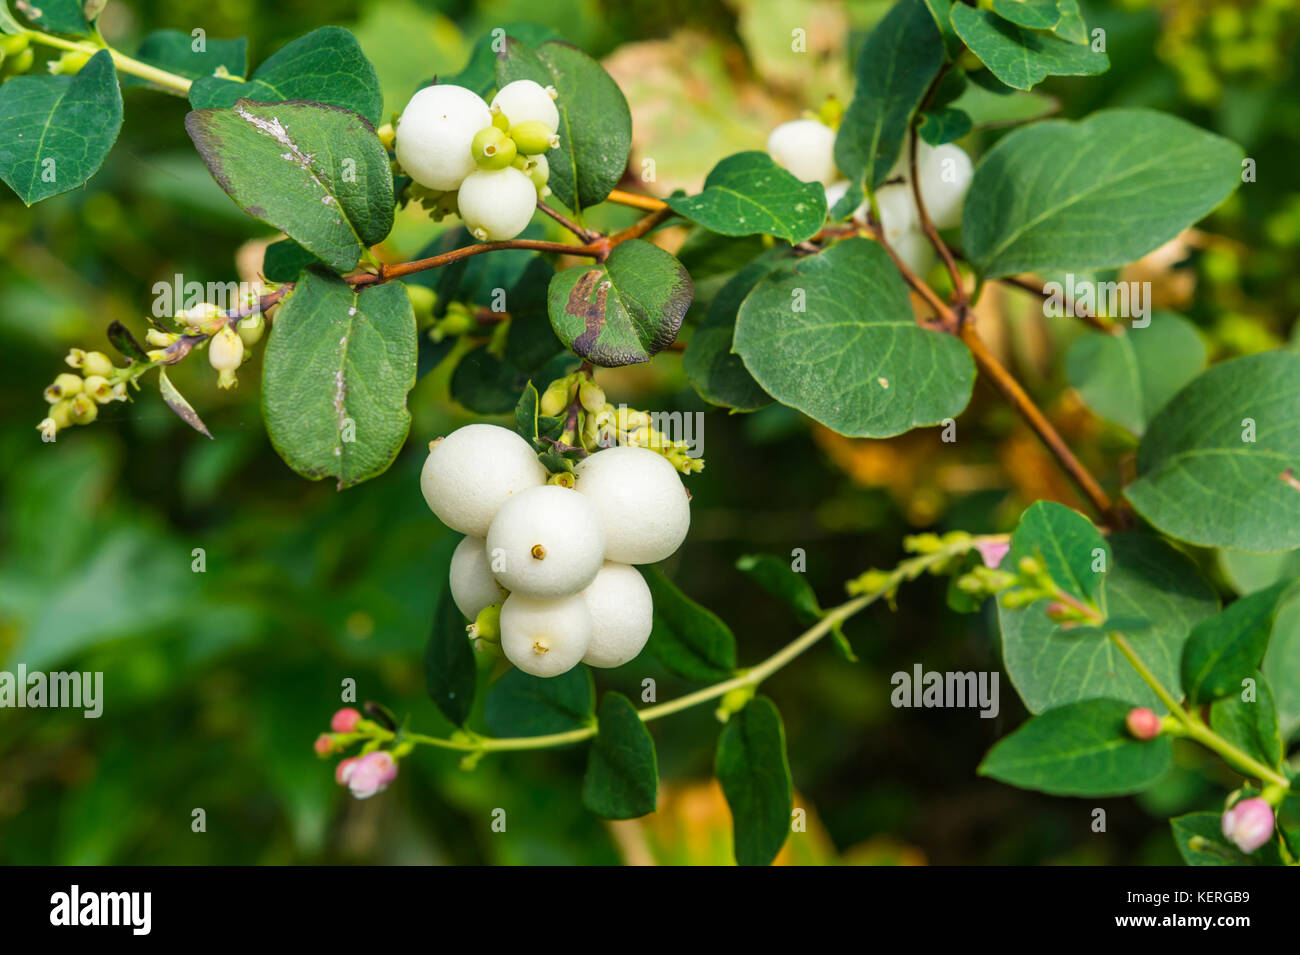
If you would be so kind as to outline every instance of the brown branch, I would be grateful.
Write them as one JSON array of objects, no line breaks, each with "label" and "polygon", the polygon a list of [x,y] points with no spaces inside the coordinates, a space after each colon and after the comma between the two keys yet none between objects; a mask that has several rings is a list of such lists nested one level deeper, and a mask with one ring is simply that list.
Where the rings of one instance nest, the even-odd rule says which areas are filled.
[{"label": "brown branch", "polygon": [[[952,253],[940,236],[926,209],[922,194],[917,165],[918,135],[915,127],[910,128],[910,173],[915,200],[923,231],[944,262],[954,288],[953,299],[956,304],[964,306],[970,301],[961,276]],[[943,74],[943,69],[935,79],[926,98],[927,102]]]},{"label": "brown branch", "polygon": [[958,314],[938,297],[928,284],[919,278],[897,254],[885,238],[882,226],[878,223],[873,221],[868,224],[874,238],[888,254],[909,286],[921,296],[934,310],[943,329],[955,334],[962,323]]},{"label": "brown branch", "polygon": [[[1063,305],[1066,313],[1079,318],[1087,324],[1099,331],[1113,335],[1120,334],[1122,328],[1116,323],[1109,322],[1090,312],[1077,310],[1072,300],[1063,298]],[[1041,281],[1023,277],[1008,276],[996,280],[1002,283],[1032,293],[1045,301],[1050,298]]]},{"label": "brown branch", "polygon": [[568,230],[585,243],[589,243],[598,237],[599,233],[587,230],[558,211],[539,201],[536,205],[538,209]]},{"label": "brown branch", "polygon": [[980,370],[986,375],[1029,425],[1106,522],[1113,526],[1122,526],[1122,521],[1109,497],[1089,471],[1075,456],[1064,440],[1022,387],[992,354],[971,323],[962,325],[959,335],[970,350]]},{"label": "brown branch", "polygon": [[611,191],[606,200],[618,204],[653,212],[658,211],[666,207],[666,203],[654,197],[644,196],[616,189]]}]

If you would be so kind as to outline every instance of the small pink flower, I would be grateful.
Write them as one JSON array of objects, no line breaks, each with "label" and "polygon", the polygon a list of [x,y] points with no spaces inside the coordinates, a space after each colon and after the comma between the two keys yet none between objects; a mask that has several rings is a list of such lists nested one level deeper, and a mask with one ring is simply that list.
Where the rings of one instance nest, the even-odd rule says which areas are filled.
[{"label": "small pink flower", "polygon": [[985,566],[997,570],[1003,558],[1010,549],[1010,540],[979,541],[976,546]]},{"label": "small pink flower", "polygon": [[1131,735],[1138,740],[1150,740],[1156,738],[1161,732],[1161,718],[1149,708],[1139,707],[1131,709],[1126,718],[1126,725]]},{"label": "small pink flower", "polygon": [[334,741],[331,735],[322,733],[318,736],[314,743],[314,749],[317,755],[322,756],[326,756],[330,754],[334,751]]},{"label": "small pink flower", "polygon": [[352,795],[358,799],[365,799],[385,790],[398,775],[398,767],[396,761],[389,752],[381,750],[369,753],[356,759],[345,772],[345,780]]},{"label": "small pink flower", "polygon": [[337,783],[341,785],[347,785],[350,774],[351,767],[357,763],[359,757],[349,757],[340,761],[336,768],[335,777]]},{"label": "small pink flower", "polygon": [[352,733],[362,718],[361,713],[354,708],[346,707],[338,710],[331,719],[331,728],[334,732],[343,733]]},{"label": "small pink flower", "polygon": [[1262,798],[1256,797],[1242,800],[1223,813],[1222,820],[1222,834],[1246,854],[1252,853],[1270,840],[1274,826],[1274,815],[1272,806]]}]

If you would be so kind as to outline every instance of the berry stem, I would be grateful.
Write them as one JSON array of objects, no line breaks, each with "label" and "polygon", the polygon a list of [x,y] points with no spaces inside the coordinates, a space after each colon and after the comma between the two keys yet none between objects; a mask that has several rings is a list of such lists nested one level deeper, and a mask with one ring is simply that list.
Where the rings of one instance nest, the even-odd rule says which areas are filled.
[{"label": "berry stem", "polygon": [[108,49],[116,69],[120,72],[135,76],[183,95],[188,95],[192,83],[189,79],[142,62],[119,52],[102,41],[98,43],[71,41],[36,30],[29,29],[22,31],[31,41],[65,51],[82,52],[93,56],[102,49]]}]

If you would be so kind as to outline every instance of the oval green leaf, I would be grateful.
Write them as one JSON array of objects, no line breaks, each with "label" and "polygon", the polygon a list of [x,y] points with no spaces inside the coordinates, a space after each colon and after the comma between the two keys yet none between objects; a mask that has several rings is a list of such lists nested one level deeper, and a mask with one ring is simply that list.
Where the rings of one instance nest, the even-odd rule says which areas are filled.
[{"label": "oval green leaf", "polygon": [[485,697],[484,722],[494,736],[536,736],[576,729],[594,722],[594,687],[590,671],[586,666],[577,666],[556,677],[540,678],[512,668],[490,687]]},{"label": "oval green leaf", "polygon": [[766,697],[758,696],[729,718],[719,737],[715,760],[715,770],[732,815],[734,854],[738,865],[768,865],[775,859],[790,833],[793,807],[793,789],[782,720],[774,704]]},{"label": "oval green leaf", "polygon": [[805,183],[777,165],[766,152],[750,151],[729,156],[718,163],[706,178],[702,192],[693,196],[672,196],[666,201],[673,211],[717,233],[730,236],[761,234],[776,236],[792,243],[802,242],[817,233],[825,221],[827,213],[825,190],[820,183]]},{"label": "oval green leaf", "polygon": [[656,807],[658,779],[657,760],[653,740],[632,703],[620,693],[607,692],[602,699],[598,716],[598,734],[590,750],[582,795],[584,805],[599,816],[610,819],[625,819],[638,817],[653,811]]},{"label": "oval green leaf", "polygon": [[655,566],[639,568],[651,591],[654,605],[653,629],[648,644],[650,651],[669,669],[686,679],[701,683],[716,682],[734,676],[736,667],[735,637],[729,627],[713,613],[687,597]]},{"label": "oval green leaf", "polygon": [[[1028,90],[1050,76],[1097,75],[1110,68],[1106,53],[1095,51],[1089,46],[1018,26],[987,10],[978,10],[957,2],[952,9],[951,22],[956,32],[969,48],[1002,83],[1019,90]],[[1075,35],[1082,26],[1081,20],[1066,27]]]}]

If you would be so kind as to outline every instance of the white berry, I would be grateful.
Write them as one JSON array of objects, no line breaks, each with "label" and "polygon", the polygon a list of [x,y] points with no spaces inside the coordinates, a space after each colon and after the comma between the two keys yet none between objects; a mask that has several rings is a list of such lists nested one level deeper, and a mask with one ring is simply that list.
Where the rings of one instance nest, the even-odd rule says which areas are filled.
[{"label": "white berry", "polygon": [[473,91],[454,85],[434,85],[418,91],[409,101],[398,122],[394,149],[397,160],[405,172],[418,183],[430,189],[447,191],[457,189],[466,177],[477,168],[471,148],[474,135],[493,121],[487,103]]},{"label": "white berry", "polygon": [[528,175],[513,166],[495,170],[479,169],[469,174],[461,184],[457,197],[459,213],[469,231],[480,241],[504,241],[515,237],[527,227],[535,211],[538,197],[536,188]]},{"label": "white berry", "polygon": [[676,551],[686,536],[690,521],[689,497],[673,465],[660,455],[644,447],[619,446],[595,452],[575,467],[577,490],[594,504],[605,530],[605,555],[608,560],[629,564],[649,564],[665,559]]},{"label": "white berry", "polygon": [[499,109],[507,118],[512,126],[531,121],[539,121],[546,125],[554,134],[559,128],[559,114],[553,97],[548,89],[533,81],[524,79],[512,82],[501,88],[492,101],[491,106]]},{"label": "white berry", "polygon": [[916,228],[919,222],[912,187],[906,184],[895,184],[880,187],[875,194],[876,203],[880,218],[880,224],[886,240],[892,245],[910,231]]},{"label": "white berry", "polygon": [[571,489],[556,485],[546,485],[524,491],[513,497],[502,507],[487,532],[486,547],[493,560],[497,580],[511,592],[534,597],[557,597],[576,593],[588,585],[601,567],[605,551],[605,535],[595,508],[587,498]]},{"label": "white berry", "polygon": [[565,672],[580,662],[588,648],[592,631],[592,619],[581,593],[555,599],[540,599],[513,592],[503,605],[500,617],[501,648],[508,660],[521,670],[539,677],[553,677]]},{"label": "white berry", "polygon": [[458,429],[433,445],[421,473],[421,489],[430,508],[442,522],[453,529],[472,536],[484,537],[497,513],[512,496],[545,483],[548,475],[530,445],[513,431],[495,425],[473,424]]},{"label": "white berry", "polygon": [[890,245],[902,261],[919,277],[924,278],[936,261],[935,251],[927,236],[918,229],[913,229],[890,241]]},{"label": "white berry", "polygon": [[835,131],[814,119],[801,119],[782,124],[772,131],[767,142],[767,150],[775,162],[802,180],[819,182],[827,186],[835,180],[836,173],[833,155]]},{"label": "white berry", "polygon": [[641,574],[634,568],[626,564],[606,562],[583,593],[592,621],[591,642],[582,660],[590,666],[609,668],[619,666],[635,658],[645,646],[652,629],[653,603],[649,588]]},{"label": "white berry", "polygon": [[474,620],[485,607],[503,600],[508,595],[493,576],[484,540],[478,537],[466,536],[460,542],[452,555],[449,572],[449,581],[452,598],[460,612],[469,620]]},{"label": "white berry", "polygon": [[923,162],[918,158],[918,174],[921,186],[921,193],[928,215],[936,227],[942,229],[951,228],[960,224],[963,203],[973,177],[973,164],[967,153],[955,144],[944,144],[929,151]]}]

